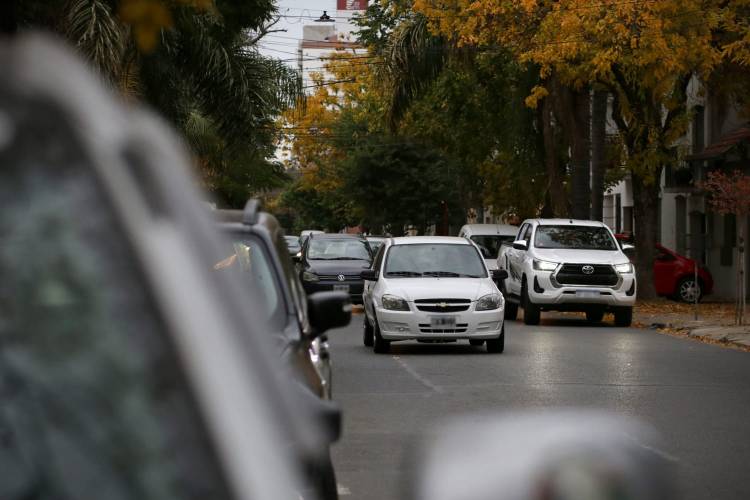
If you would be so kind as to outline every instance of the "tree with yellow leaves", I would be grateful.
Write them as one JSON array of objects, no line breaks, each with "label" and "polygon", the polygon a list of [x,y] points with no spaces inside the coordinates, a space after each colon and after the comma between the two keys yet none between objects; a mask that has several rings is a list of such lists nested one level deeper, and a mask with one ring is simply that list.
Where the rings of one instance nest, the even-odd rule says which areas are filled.
[{"label": "tree with yellow leaves", "polygon": [[[707,81],[724,58],[731,57],[741,64],[747,60],[746,26],[747,1],[724,2],[697,0],[526,0],[514,2],[499,0],[415,0],[414,8],[430,18],[434,31],[456,38],[456,43],[489,49],[499,46],[512,49],[520,61],[538,64],[541,78],[555,80],[575,91],[597,84],[608,90],[614,98],[612,117],[617,126],[624,153],[622,161],[632,175],[635,203],[634,211],[637,233],[637,259],[641,286],[640,295],[648,297],[654,294],[651,276],[658,210],[660,176],[664,166],[678,162],[675,141],[686,132],[691,114],[687,99],[688,85],[694,80]],[[549,88],[540,85],[529,97],[528,104],[533,106],[548,96]],[[730,35],[723,41],[716,38],[721,33]]]}]

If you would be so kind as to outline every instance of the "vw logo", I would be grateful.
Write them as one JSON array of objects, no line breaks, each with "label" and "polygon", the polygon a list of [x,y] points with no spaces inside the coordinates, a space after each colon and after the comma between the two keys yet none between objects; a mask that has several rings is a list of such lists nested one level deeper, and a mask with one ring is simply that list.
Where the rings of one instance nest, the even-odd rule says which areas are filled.
[{"label": "vw logo", "polygon": [[594,273],[594,267],[591,265],[585,265],[581,268],[583,273],[587,275],[590,275]]},{"label": "vw logo", "polygon": [[339,274],[337,277],[338,281],[343,281],[345,280],[345,276],[343,274]]}]

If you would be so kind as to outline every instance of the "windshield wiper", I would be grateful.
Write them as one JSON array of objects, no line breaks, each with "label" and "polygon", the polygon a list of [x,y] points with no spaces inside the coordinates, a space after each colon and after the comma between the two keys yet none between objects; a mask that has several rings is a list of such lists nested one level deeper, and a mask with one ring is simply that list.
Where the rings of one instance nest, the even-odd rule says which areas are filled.
[{"label": "windshield wiper", "polygon": [[385,272],[386,276],[400,276],[417,277],[422,276],[422,273],[414,271],[387,271],[389,272]]},{"label": "windshield wiper", "polygon": [[449,277],[460,277],[462,276],[458,273],[446,271],[427,271],[422,274],[425,276]]}]

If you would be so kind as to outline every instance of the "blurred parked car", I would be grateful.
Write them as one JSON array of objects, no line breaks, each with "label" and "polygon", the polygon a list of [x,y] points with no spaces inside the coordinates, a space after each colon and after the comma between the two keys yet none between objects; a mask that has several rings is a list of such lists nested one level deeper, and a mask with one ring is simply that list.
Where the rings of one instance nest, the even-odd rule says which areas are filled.
[{"label": "blurred parked car", "polygon": [[[699,264],[693,259],[682,255],[657,243],[655,247],[657,251],[653,267],[654,283],[658,295],[669,297],[682,302],[693,303],[697,297],[698,302],[705,296],[713,292],[714,281],[710,272],[706,267]],[[631,233],[619,233],[615,235],[619,242],[634,244],[634,239]],[[697,264],[698,281],[696,286],[695,274]]]},{"label": "blurred parked car", "polygon": [[311,234],[303,247],[300,265],[300,276],[306,293],[312,293],[323,290],[343,291],[350,295],[352,303],[362,304],[363,281],[360,275],[361,271],[369,267],[372,261],[370,248],[365,238],[356,235],[342,234]]},{"label": "blurred parked car", "polygon": [[[331,370],[328,340],[325,335],[327,318],[318,316],[308,317],[308,300],[287,252],[282,229],[273,215],[262,211],[258,200],[249,200],[244,210],[217,210],[216,214],[220,221],[219,226],[224,236],[222,251],[213,265],[214,270],[222,272],[234,272],[240,275],[243,284],[260,292],[258,301],[259,311],[269,323],[268,333],[272,336],[280,356],[293,370],[297,377],[315,396],[327,400],[331,399]],[[322,499],[336,499],[337,495],[335,474],[329,453],[318,465],[313,478],[321,483]],[[319,292],[309,297],[312,302],[325,301],[329,307],[350,313],[351,307],[348,294],[337,292]],[[326,409],[329,428],[330,446],[340,437],[341,413],[337,405],[330,403],[321,407]]]},{"label": "blurred parked car", "polygon": [[[0,179],[0,305],[3,311],[0,323],[0,497],[4,500],[41,499],[164,500],[320,498],[321,486],[304,478],[328,454],[326,407],[284,372],[273,359],[268,330],[274,327],[257,305],[264,300],[260,289],[243,285],[234,273],[216,273],[208,263],[224,250],[188,173],[190,162],[164,124],[132,105],[108,95],[97,78],[57,42],[36,37],[0,43]],[[329,308],[331,301],[310,301],[310,314],[328,326],[347,323],[350,312]]]},{"label": "blurred parked car", "polygon": [[288,252],[290,256],[295,256],[301,251],[301,247],[299,241],[299,236],[288,235],[284,237],[288,248]]},{"label": "blurred parked car", "polygon": [[466,224],[460,230],[458,236],[467,238],[474,242],[480,249],[487,265],[490,270],[498,268],[497,260],[500,248],[503,243],[512,243],[518,231],[518,227],[513,225],[489,224]]}]

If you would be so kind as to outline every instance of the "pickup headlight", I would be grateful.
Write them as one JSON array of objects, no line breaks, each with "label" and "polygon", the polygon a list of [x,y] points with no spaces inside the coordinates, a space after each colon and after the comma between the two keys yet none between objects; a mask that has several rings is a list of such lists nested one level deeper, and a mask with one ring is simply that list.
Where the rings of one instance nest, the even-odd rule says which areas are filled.
[{"label": "pickup headlight", "polygon": [[504,300],[501,294],[496,294],[492,293],[481,297],[477,301],[475,311],[481,311],[496,310],[503,306]]},{"label": "pickup headlight", "polygon": [[633,267],[632,263],[625,263],[621,264],[617,264],[613,266],[618,273],[625,274],[633,273]]},{"label": "pickup headlight", "polygon": [[407,301],[402,298],[396,296],[390,295],[383,295],[382,300],[382,305],[384,309],[396,311],[410,311]]},{"label": "pickup headlight", "polygon": [[533,259],[533,269],[543,271],[554,271],[557,267],[559,263]]},{"label": "pickup headlight", "polygon": [[302,277],[303,281],[314,282],[320,281],[319,280],[319,276],[314,273],[306,271],[302,272]]}]

